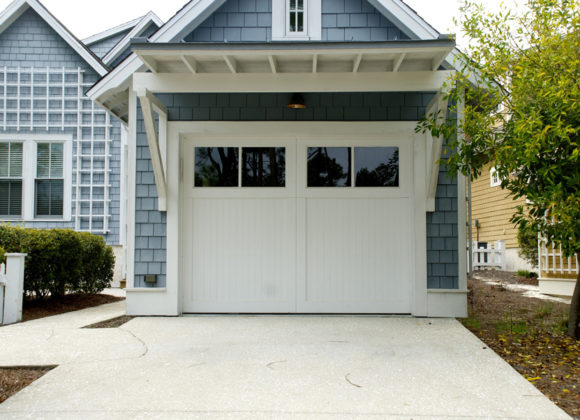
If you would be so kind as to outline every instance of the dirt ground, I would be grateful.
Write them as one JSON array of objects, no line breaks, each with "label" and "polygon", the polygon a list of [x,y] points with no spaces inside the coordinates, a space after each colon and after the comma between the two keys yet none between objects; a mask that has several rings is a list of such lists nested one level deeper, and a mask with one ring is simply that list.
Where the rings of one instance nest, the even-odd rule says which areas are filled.
[{"label": "dirt ground", "polygon": [[29,368],[0,368],[0,404],[10,397],[41,377],[54,368],[54,366],[49,367]]},{"label": "dirt ground", "polygon": [[103,294],[71,294],[58,299],[37,299],[31,300],[25,299],[23,305],[23,322],[64,313],[88,308],[104,304],[116,302],[125,299]]},{"label": "dirt ground", "polygon": [[[509,284],[532,284],[538,280],[521,278],[514,274],[495,271],[476,272],[476,278],[468,284],[469,290],[469,317],[462,321],[464,325],[556,404],[573,417],[580,418],[580,342],[569,337],[566,334],[569,305],[562,303],[526,297],[519,292],[509,290],[505,287]],[[497,285],[486,283],[483,279],[491,280],[501,283]]]},{"label": "dirt ground", "polygon": [[130,316],[124,315],[126,316],[122,316],[108,320],[93,324],[89,325],[83,328],[93,329],[104,328],[117,328],[135,318],[134,316]]}]

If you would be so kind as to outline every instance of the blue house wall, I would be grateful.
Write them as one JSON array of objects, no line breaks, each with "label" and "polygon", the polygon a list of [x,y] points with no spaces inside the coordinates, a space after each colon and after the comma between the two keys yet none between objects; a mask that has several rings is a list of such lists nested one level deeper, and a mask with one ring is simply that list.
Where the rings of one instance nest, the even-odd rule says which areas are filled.
[{"label": "blue house wall", "polygon": [[[0,34],[0,73],[4,73],[32,67],[36,69],[81,69],[83,73],[83,81],[88,87],[101,78],[34,10],[28,9],[13,24]],[[34,139],[35,134],[69,134],[73,136],[73,175],[72,208],[73,220],[65,222],[26,222],[27,226],[41,228],[75,228],[74,216],[76,212],[76,180],[75,176],[77,135],[80,131],[83,141],[89,135],[83,123],[84,113],[80,121],[67,110],[77,109],[78,102],[76,96],[65,96],[65,120],[69,128],[52,127],[47,130],[45,125],[47,109],[35,108],[34,112],[16,112],[18,105],[14,99],[1,106],[6,106],[6,113],[0,112],[0,133],[9,133],[30,134],[30,138]],[[120,184],[121,180],[120,167],[120,146],[121,130],[119,121],[111,118],[109,159],[109,195],[110,199],[109,212],[109,232],[104,236],[108,244],[120,244]],[[33,89],[32,102],[36,105],[46,103],[47,94],[52,95],[45,89]],[[4,85],[4,77],[0,77],[0,98],[4,97],[4,89],[11,89]],[[63,114],[51,109],[50,118],[60,121]],[[81,189],[81,199],[89,199],[92,195],[86,189]],[[105,137],[104,128],[95,131],[94,138]],[[93,199],[102,198],[99,194],[101,190],[93,190]],[[51,102],[58,103],[59,96],[50,97]],[[83,101],[83,108],[91,102]],[[21,128],[17,128],[19,118]],[[95,153],[102,152],[96,149]],[[33,118],[31,130],[31,118]],[[6,114],[6,125],[4,120]]]},{"label": "blue house wall", "polygon": [[[305,93],[305,99],[309,109],[293,110],[285,107],[291,97],[287,94],[196,94],[158,95],[167,107],[170,121],[417,121],[425,112],[425,107],[433,97],[433,92],[418,93]],[[157,194],[143,118],[139,113],[137,128],[135,264],[135,287],[164,287],[166,283],[166,215],[157,211]],[[441,168],[436,199],[436,212],[427,214],[428,242],[428,288],[458,288],[457,183],[446,177],[445,169]],[[152,286],[144,283],[145,274],[157,274],[158,282]]]},{"label": "blue house wall", "polygon": [[[268,42],[272,41],[272,15],[271,0],[229,0],[190,34],[183,39],[187,42]],[[398,28],[381,14],[365,0],[322,0],[322,41],[386,41],[408,38]]]},{"label": "blue house wall", "polygon": [[130,32],[132,28],[125,31],[120,32],[116,34],[88,45],[89,49],[95,53],[100,59],[104,58],[109,52],[112,49]]}]

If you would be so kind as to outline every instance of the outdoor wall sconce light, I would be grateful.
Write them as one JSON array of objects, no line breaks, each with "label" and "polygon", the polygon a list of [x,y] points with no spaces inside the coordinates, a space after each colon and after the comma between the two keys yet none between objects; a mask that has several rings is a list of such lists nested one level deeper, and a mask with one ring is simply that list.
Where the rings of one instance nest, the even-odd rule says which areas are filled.
[{"label": "outdoor wall sconce light", "polygon": [[291,98],[289,103],[287,106],[292,109],[306,109],[307,107],[303,95],[299,93],[294,93]]}]

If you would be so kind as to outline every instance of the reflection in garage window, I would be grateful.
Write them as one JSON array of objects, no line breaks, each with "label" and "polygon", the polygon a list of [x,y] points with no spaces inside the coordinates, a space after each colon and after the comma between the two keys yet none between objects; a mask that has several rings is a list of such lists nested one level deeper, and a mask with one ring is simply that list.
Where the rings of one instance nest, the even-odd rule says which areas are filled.
[{"label": "reflection in garage window", "polygon": [[242,148],[242,187],[285,187],[285,148],[281,147],[273,148],[249,148]]},{"label": "reflection in garage window", "polygon": [[357,187],[399,187],[399,149],[396,147],[357,147],[355,150],[355,160],[356,182]]},{"label": "reflection in garage window", "polygon": [[238,187],[238,148],[230,147],[195,147],[195,187]]},{"label": "reflection in garage window", "polygon": [[348,147],[308,147],[308,187],[346,187],[351,186],[351,157],[352,149]]}]

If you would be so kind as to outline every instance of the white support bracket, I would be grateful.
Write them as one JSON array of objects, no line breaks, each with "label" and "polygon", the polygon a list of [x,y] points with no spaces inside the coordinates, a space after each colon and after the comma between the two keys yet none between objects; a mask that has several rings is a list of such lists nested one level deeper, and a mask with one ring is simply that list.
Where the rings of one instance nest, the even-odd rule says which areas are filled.
[{"label": "white support bracket", "polygon": [[158,195],[158,210],[162,212],[167,211],[167,199],[166,172],[161,152],[159,138],[155,123],[155,112],[159,117],[159,127],[167,127],[167,110],[164,104],[156,97],[152,93],[145,89],[140,89],[135,91],[139,98],[142,110],[147,137],[152,163]]},{"label": "white support bracket", "polygon": [[[427,212],[434,212],[436,207],[436,193],[438,182],[441,155],[443,143],[443,136],[433,137],[430,132],[426,132],[427,148],[427,159],[426,163],[427,167],[427,187],[426,191],[427,207]],[[442,123],[447,115],[448,99],[444,98],[443,94],[439,91],[426,108],[426,115],[430,114],[437,115],[438,123]]]}]

